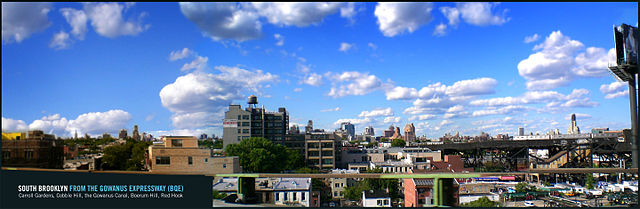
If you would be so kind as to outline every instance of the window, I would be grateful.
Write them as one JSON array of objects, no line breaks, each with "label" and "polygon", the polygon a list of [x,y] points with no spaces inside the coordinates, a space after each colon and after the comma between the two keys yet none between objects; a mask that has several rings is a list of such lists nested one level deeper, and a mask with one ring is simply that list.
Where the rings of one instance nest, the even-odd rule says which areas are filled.
[{"label": "window", "polygon": [[319,156],[319,151],[309,151],[308,154],[310,156]]},{"label": "window", "polygon": [[284,198],[283,197],[284,201],[288,201],[288,196],[286,192],[284,194],[283,192]]},{"label": "window", "polygon": [[11,153],[8,151],[3,151],[2,154],[2,159],[10,159]]},{"label": "window", "polygon": [[237,129],[237,133],[240,134],[241,133],[241,129]]},{"label": "window", "polygon": [[377,204],[378,206],[382,206],[383,205],[383,201],[381,200],[377,200]]},{"label": "window", "polygon": [[208,158],[205,158],[204,161],[206,164],[208,162]]},{"label": "window", "polygon": [[241,120],[241,115],[238,115],[238,120]]},{"label": "window", "polygon": [[279,201],[279,195],[280,197],[279,193],[275,193],[275,201]]},{"label": "window", "polygon": [[326,164],[333,164],[333,159],[323,159],[323,162],[321,163]]},{"label": "window", "polygon": [[337,197],[338,196],[338,192],[337,191],[333,193],[335,194],[332,196]]},{"label": "window", "polygon": [[335,183],[334,186],[335,187],[341,187],[339,186],[340,184],[339,183]]},{"label": "window", "polygon": [[389,205],[389,200],[385,199],[384,201],[384,205]]},{"label": "window", "polygon": [[226,168],[226,164],[222,164],[224,165],[221,167]]},{"label": "window", "polygon": [[249,120],[249,115],[242,115],[242,119],[245,120]]},{"label": "window", "polygon": [[305,201],[306,193],[302,193],[301,196],[301,200],[304,201]]},{"label": "window", "polygon": [[242,133],[246,133],[244,134],[249,133],[250,129],[242,129]]},{"label": "window", "polygon": [[297,201],[297,192],[293,192],[293,201]]},{"label": "window", "polygon": [[28,160],[34,159],[33,158],[33,151],[25,151],[25,159]]},{"label": "window", "polygon": [[250,126],[250,122],[242,122],[242,126],[245,127],[246,127]]},{"label": "window", "polygon": [[156,157],[156,164],[159,165],[169,165],[170,163],[170,157],[168,156],[161,156]]},{"label": "window", "polygon": [[192,156],[188,156],[188,163],[189,165],[193,165],[193,160]]},{"label": "window", "polygon": [[242,136],[242,139],[247,139],[251,137],[248,136]]},{"label": "window", "polygon": [[322,151],[322,156],[333,156],[333,151]]},{"label": "window", "polygon": [[237,136],[237,141],[241,141],[242,137],[241,136]]},{"label": "window", "polygon": [[183,140],[181,139],[173,139],[171,142],[172,146],[175,147],[182,147],[182,144]]}]

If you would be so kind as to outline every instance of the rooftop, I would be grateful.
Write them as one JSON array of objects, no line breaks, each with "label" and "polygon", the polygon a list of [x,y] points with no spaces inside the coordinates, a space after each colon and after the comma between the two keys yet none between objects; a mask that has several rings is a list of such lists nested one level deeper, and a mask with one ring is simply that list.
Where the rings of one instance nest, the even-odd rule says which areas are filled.
[{"label": "rooftop", "polygon": [[381,190],[365,190],[363,191],[365,198],[389,198],[389,196],[385,191]]}]

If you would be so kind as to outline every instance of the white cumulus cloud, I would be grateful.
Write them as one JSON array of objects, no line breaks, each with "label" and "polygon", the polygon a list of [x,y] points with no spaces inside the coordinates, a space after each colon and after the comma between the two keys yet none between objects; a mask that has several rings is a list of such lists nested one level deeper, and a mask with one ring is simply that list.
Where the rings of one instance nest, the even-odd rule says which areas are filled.
[{"label": "white cumulus cloud", "polygon": [[50,22],[47,15],[51,9],[51,3],[20,2],[2,2],[2,40],[3,44],[6,44],[14,42],[20,43],[25,39],[31,36],[32,34],[43,30],[50,26]]},{"label": "white cumulus cloud", "polygon": [[[325,16],[336,13],[343,7],[348,6],[347,4],[338,2],[255,2],[251,4],[259,14],[267,19],[269,23],[281,26],[289,26],[293,25],[299,27],[303,27],[319,23],[323,20]],[[347,9],[341,12],[341,15],[346,16],[351,15]]]},{"label": "white cumulus cloud", "polygon": [[24,131],[28,129],[28,127],[24,121],[20,120],[15,120],[10,118],[6,118],[2,117],[2,131],[11,132]]},{"label": "white cumulus cloud", "polygon": [[195,53],[191,50],[187,48],[183,48],[182,50],[173,51],[170,53],[169,60],[172,61],[179,60],[187,57]]},{"label": "white cumulus cloud", "polygon": [[359,117],[372,117],[389,116],[393,116],[393,110],[389,107],[390,108],[378,109],[377,109],[369,111],[362,111],[359,115]]},{"label": "white cumulus cloud", "polygon": [[54,34],[54,35],[49,45],[50,48],[53,48],[57,50],[67,49],[70,46],[71,42],[70,44],[71,41],[69,37],[69,34],[63,31],[61,31],[59,32]]},{"label": "white cumulus cloud", "polygon": [[377,18],[377,22],[380,30],[384,36],[391,37],[404,33],[406,31],[412,33],[420,27],[428,23],[432,20],[431,11],[433,8],[433,3],[411,2],[380,2],[376,7],[374,13]]},{"label": "white cumulus cloud", "polygon": [[64,8],[60,9],[60,11],[63,16],[64,16],[68,24],[72,26],[71,34],[73,34],[75,38],[79,39],[80,40],[84,40],[85,35],[88,30],[87,25],[88,18],[86,14],[83,10],[78,10],[71,8]]},{"label": "white cumulus cloud", "polygon": [[601,85],[600,90],[603,94],[607,94],[605,96],[606,99],[611,99],[628,95],[629,91],[628,90],[628,84],[625,82],[613,82],[613,83]]},{"label": "white cumulus cloud", "polygon": [[259,15],[255,12],[244,9],[239,5],[235,3],[193,3],[181,2],[180,7],[182,14],[197,25],[204,34],[216,41],[224,39],[233,39],[240,42],[259,38],[261,34],[261,29],[262,25],[259,21]]},{"label": "white cumulus cloud", "polygon": [[347,42],[342,42],[340,45],[339,49],[338,50],[343,52],[347,52],[348,51],[354,47],[354,44],[346,43]]},{"label": "white cumulus cloud", "polygon": [[130,6],[117,3],[87,3],[83,5],[87,16],[90,20],[91,24],[96,32],[101,35],[110,38],[127,35],[134,36],[148,29],[151,25],[142,23],[142,18],[147,14],[143,12],[139,15],[137,20],[125,20],[123,14],[126,6]]},{"label": "white cumulus cloud", "polygon": [[537,33],[535,34],[534,35],[525,37],[524,42],[525,43],[529,43],[534,42],[538,40],[540,36]]}]

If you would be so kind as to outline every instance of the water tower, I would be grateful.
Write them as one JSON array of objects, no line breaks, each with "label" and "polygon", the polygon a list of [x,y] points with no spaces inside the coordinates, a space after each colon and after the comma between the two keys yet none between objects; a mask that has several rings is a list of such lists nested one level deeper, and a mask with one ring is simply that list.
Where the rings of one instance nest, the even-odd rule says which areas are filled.
[{"label": "water tower", "polygon": [[257,104],[258,104],[257,97],[254,95],[252,95],[248,97],[248,102],[249,106],[251,109],[255,109]]}]

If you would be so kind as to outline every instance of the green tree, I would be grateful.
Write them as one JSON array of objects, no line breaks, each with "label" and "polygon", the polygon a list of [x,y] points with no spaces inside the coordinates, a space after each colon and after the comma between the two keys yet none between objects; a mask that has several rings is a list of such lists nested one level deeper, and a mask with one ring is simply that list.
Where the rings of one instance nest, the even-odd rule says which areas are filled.
[{"label": "green tree", "polygon": [[288,149],[282,145],[276,144],[262,137],[253,137],[243,140],[238,144],[231,144],[226,147],[225,151],[228,156],[238,156],[240,159],[240,163],[244,170],[251,173],[278,173],[285,170],[293,170],[304,166],[304,160],[298,151]]},{"label": "green tree", "polygon": [[520,193],[522,192],[526,192],[530,191],[530,187],[527,183],[523,182],[518,182],[520,183],[516,184],[516,192]]},{"label": "green tree", "polygon": [[394,139],[391,144],[392,147],[404,147],[406,144],[405,140],[399,139]]},{"label": "green tree", "polygon": [[[399,184],[398,179],[376,179],[368,178],[361,181],[350,187],[345,188],[345,198],[352,200],[360,200],[362,195],[362,191],[369,190],[389,190],[389,196],[393,199],[400,197]],[[379,169],[368,170],[367,173],[382,173],[382,169],[378,168]]]},{"label": "green tree", "polygon": [[105,169],[116,170],[129,170],[131,171],[142,170],[144,166],[144,161],[145,151],[148,146],[151,145],[151,142],[137,141],[133,140],[129,140],[124,144],[111,146],[104,149],[104,153],[103,160]]},{"label": "green tree", "polygon": [[486,197],[482,197],[477,200],[467,203],[462,204],[461,206],[464,207],[498,207],[500,206],[499,202],[492,201],[488,198]]},{"label": "green tree", "polygon": [[594,189],[594,185],[595,181],[593,177],[593,174],[589,173],[587,174],[586,175],[586,188],[589,189]]},{"label": "green tree", "polygon": [[227,194],[220,192],[219,192],[216,190],[212,190],[213,194],[212,192],[213,196],[213,199],[222,199],[226,197],[227,195]]}]

